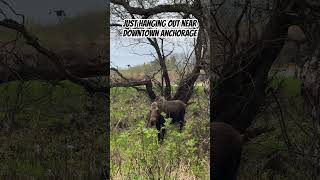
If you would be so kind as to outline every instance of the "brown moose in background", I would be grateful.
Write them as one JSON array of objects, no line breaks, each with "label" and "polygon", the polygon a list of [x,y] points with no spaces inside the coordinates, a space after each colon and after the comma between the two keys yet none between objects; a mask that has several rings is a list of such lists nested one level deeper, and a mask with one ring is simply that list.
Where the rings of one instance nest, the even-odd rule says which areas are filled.
[{"label": "brown moose in background", "polygon": [[210,154],[211,159],[210,163],[211,171],[210,175],[212,179],[217,180],[236,180],[237,174],[238,169],[240,162],[242,147],[242,137],[238,131],[234,129],[231,125],[221,122],[211,122],[211,132],[212,132],[210,140],[211,147]]}]

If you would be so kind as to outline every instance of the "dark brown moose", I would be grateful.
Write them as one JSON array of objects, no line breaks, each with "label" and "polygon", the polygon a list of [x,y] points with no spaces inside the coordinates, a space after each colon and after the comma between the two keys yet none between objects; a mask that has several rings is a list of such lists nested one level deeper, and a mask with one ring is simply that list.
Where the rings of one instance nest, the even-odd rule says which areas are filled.
[{"label": "dark brown moose", "polygon": [[185,120],[184,120],[186,109],[186,105],[183,101],[179,100],[173,100],[169,101],[167,100],[163,97],[159,97],[156,101],[151,104],[150,111],[150,115],[148,119],[148,126],[151,127],[156,126],[156,127],[158,131],[158,139],[159,141],[163,141],[164,136],[165,132],[164,126],[165,120],[161,113],[165,113],[166,114],[166,118],[170,118],[172,119],[171,123],[179,123],[180,131],[181,131],[184,125]]},{"label": "dark brown moose", "polygon": [[242,148],[242,137],[239,132],[234,129],[231,125],[221,122],[211,122],[211,131],[212,133],[210,141],[211,145],[211,159],[210,163],[211,171],[211,179],[216,180],[236,180],[238,168],[239,166]]}]

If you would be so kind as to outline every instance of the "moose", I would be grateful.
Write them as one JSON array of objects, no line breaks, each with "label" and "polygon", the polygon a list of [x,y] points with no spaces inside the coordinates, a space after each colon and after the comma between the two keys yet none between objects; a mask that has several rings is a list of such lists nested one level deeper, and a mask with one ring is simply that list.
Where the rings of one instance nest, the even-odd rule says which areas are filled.
[{"label": "moose", "polygon": [[162,116],[160,110],[159,112],[158,104],[157,102],[153,102],[151,105],[150,110],[150,115],[148,123],[148,127],[152,127],[156,126],[156,128],[158,131],[158,141],[161,142],[163,141],[165,132],[165,129],[163,129],[165,121],[164,117]]},{"label": "moose", "polygon": [[212,132],[210,140],[211,147],[210,154],[211,158],[214,158],[210,162],[211,172],[210,176],[214,179],[221,180],[236,180],[238,168],[239,167],[242,149],[242,137],[238,131],[234,129],[231,125],[221,122],[211,122],[211,132]]},{"label": "moose", "polygon": [[186,106],[187,106],[183,101],[179,100],[173,100],[167,101],[164,97],[160,97],[156,99],[156,101],[151,104],[150,111],[150,116],[147,123],[149,127],[154,127],[155,125],[158,131],[158,140],[162,142],[164,138],[165,131],[166,130],[161,127],[164,127],[165,119],[162,115],[161,113],[165,113],[166,114],[166,118],[170,118],[172,119],[171,123],[179,123],[180,130],[181,132],[185,122],[184,116],[185,118]]}]

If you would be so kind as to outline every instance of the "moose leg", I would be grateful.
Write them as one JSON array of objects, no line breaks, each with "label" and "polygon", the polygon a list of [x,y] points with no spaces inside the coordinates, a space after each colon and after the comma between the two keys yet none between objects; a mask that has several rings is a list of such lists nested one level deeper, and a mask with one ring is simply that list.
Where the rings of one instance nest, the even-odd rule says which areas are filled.
[{"label": "moose leg", "polygon": [[162,128],[159,134],[160,134],[160,142],[162,143],[164,139],[165,131],[166,130]]},{"label": "moose leg", "polygon": [[162,142],[163,141],[163,137],[161,133],[162,132],[158,132],[158,142]]},{"label": "moose leg", "polygon": [[165,129],[163,128],[164,126],[165,120],[162,115],[160,115],[156,125],[156,127],[158,131],[158,142],[162,142],[164,138],[165,133]]},{"label": "moose leg", "polygon": [[183,129],[184,125],[184,118],[185,112],[181,112],[180,115],[179,119],[180,118],[179,122],[180,128],[180,133]]}]

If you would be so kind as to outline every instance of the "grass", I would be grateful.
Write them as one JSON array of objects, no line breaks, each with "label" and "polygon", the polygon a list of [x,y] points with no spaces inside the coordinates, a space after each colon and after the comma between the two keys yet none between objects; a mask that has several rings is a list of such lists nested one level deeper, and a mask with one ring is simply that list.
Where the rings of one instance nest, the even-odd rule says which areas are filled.
[{"label": "grass", "polygon": [[281,87],[281,92],[287,96],[296,96],[300,94],[301,84],[300,80],[296,79],[297,78],[292,77],[276,76],[276,78],[275,76],[271,82],[270,86],[274,88]]},{"label": "grass", "polygon": [[[316,143],[318,138],[314,133],[314,123],[310,118],[310,113],[305,105],[304,99],[300,94],[301,82],[293,77],[286,77],[278,76],[273,79],[270,86],[278,90],[277,97],[280,102],[281,106],[280,108],[274,103],[265,111],[260,114],[250,128],[268,127],[274,129],[273,131],[265,133],[255,138],[244,144],[240,169],[239,180],[252,180],[259,179],[263,180],[272,179],[317,179],[319,178],[316,172],[316,168],[313,163],[313,160],[306,155],[304,156],[298,153],[293,152],[297,150],[308,150],[308,154],[318,150],[317,148],[313,149],[310,145]],[[293,146],[288,149],[288,147],[284,139],[283,132],[280,127],[279,120],[281,120],[280,109],[281,109],[288,137]],[[308,132],[307,135],[304,131]]]},{"label": "grass", "polygon": [[[111,171],[113,179],[140,179],[156,178],[165,179],[183,179],[187,177],[191,179],[208,179],[210,169],[208,165],[208,155],[194,161],[193,157],[197,157],[195,152],[201,148],[198,143],[200,138],[209,139],[209,133],[205,128],[208,124],[198,124],[197,118],[193,119],[191,114],[195,113],[204,114],[208,104],[189,106],[187,110],[187,126],[185,131],[177,137],[178,133],[173,128],[172,132],[162,145],[157,144],[156,137],[156,131],[146,128],[144,123],[148,110],[149,100],[142,94],[137,93],[135,89],[129,88],[116,88],[111,93],[111,127],[112,125],[111,137]],[[258,127],[274,127],[274,131],[259,136],[244,145],[243,156],[242,163],[240,169],[239,179],[247,180],[264,179],[292,179],[306,177],[311,177],[310,173],[312,169],[307,161],[298,161],[288,158],[290,155],[287,150],[279,124],[279,109],[269,109],[265,112],[262,112],[251,128]],[[279,89],[277,95],[281,102],[285,117],[287,130],[291,139],[296,143],[301,146],[310,140],[304,135],[296,124],[301,124],[309,129],[310,123],[306,117],[301,114],[296,108],[302,105],[303,99],[300,94],[301,82],[293,77],[275,76],[270,85],[275,89]],[[283,160],[268,167],[265,166],[271,156],[277,153],[279,153]],[[123,71],[124,73],[133,74],[136,72],[143,72],[140,68],[151,66],[147,63],[145,66],[133,67]],[[203,96],[203,86],[197,84],[194,97],[191,101]],[[200,136],[193,134],[195,125],[199,127]],[[165,167],[173,167],[174,170],[169,173]],[[284,167],[284,170],[277,169],[276,164]],[[170,162],[180,162],[179,166],[175,166]],[[189,166],[186,162],[191,162],[196,166]],[[194,146],[189,147],[188,144],[192,144],[195,142]],[[209,117],[204,118],[200,117],[201,121]],[[204,165],[198,162],[206,162]],[[185,151],[179,152],[180,148]],[[171,126],[167,127],[171,130]],[[170,156],[167,154],[175,154]],[[304,168],[299,167],[303,165]]]},{"label": "grass", "polygon": [[154,128],[146,128],[145,123],[146,117],[149,111],[150,102],[145,95],[137,92],[131,88],[113,88],[111,91],[111,115],[110,113],[111,133],[110,145],[111,153],[111,178],[114,179],[203,179],[209,179],[209,118],[206,109],[208,106],[208,100],[202,92],[195,93],[194,103],[187,107],[186,124],[184,131],[180,133],[175,125],[171,125],[167,124],[167,133],[163,144],[159,144],[157,140],[157,130]]},{"label": "grass", "polygon": [[[79,86],[68,81],[55,82],[33,81],[14,81],[0,85],[0,169],[0,179],[100,179],[104,172],[106,161],[106,127],[105,116],[107,112],[105,105],[106,96],[88,94]],[[62,56],[64,51],[71,50],[77,57],[94,58],[108,49],[108,42],[106,22],[108,22],[107,12],[90,12],[75,17],[69,18],[59,24],[42,26],[28,21],[25,25],[29,32],[38,37],[40,43]],[[26,44],[22,37],[16,43],[16,52],[22,55],[36,54],[35,50]],[[0,28],[0,36],[1,42],[15,39],[16,33],[10,29]],[[40,59],[42,63],[46,59]]]},{"label": "grass", "polygon": [[[21,177],[25,176],[37,178],[44,177],[52,177],[64,179],[64,177],[76,177],[80,179],[87,177],[95,177],[102,173],[102,168],[106,165],[105,156],[106,151],[105,146],[105,123],[102,114],[104,114],[102,103],[105,100],[98,97],[90,97],[84,92],[82,88],[67,81],[61,82],[59,86],[37,81],[32,81],[28,82],[12,82],[1,86],[0,105],[1,132],[0,136],[2,144],[0,148],[0,155],[2,160],[0,163],[0,176]],[[94,110],[90,110],[91,101],[95,101]]]}]

